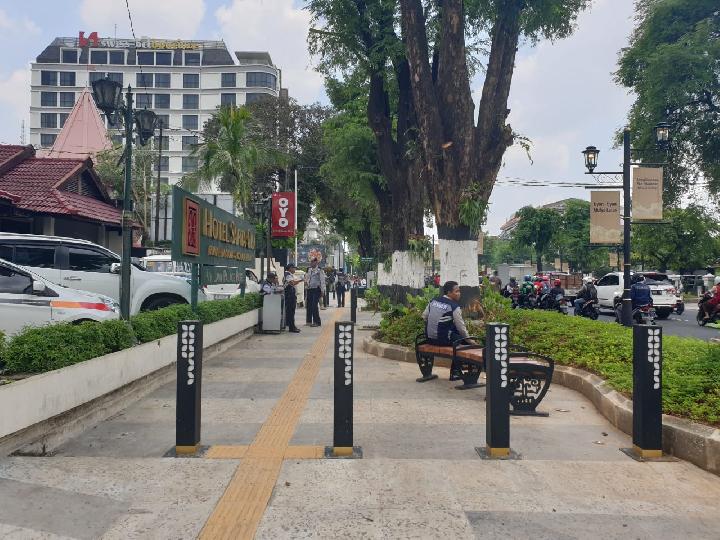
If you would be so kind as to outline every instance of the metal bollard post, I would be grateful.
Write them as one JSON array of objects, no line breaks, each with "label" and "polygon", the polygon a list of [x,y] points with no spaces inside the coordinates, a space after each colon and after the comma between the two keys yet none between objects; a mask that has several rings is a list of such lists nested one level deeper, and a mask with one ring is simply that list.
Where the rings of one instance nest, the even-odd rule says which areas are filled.
[{"label": "metal bollard post", "polygon": [[643,325],[635,325],[633,330],[633,449],[636,456],[643,459],[662,457],[662,328],[657,326]]},{"label": "metal bollard post", "polygon": [[357,288],[352,286],[351,291],[351,321],[356,324],[357,321]]},{"label": "metal bollard post", "polygon": [[203,345],[203,327],[201,321],[182,321],[178,323],[177,360],[177,393],[176,416],[176,455],[195,453],[199,447],[201,431],[201,389]]},{"label": "metal bollard post", "polygon": [[326,457],[361,457],[361,449],[353,447],[353,381],[354,373],[353,356],[354,326],[352,322],[335,322],[334,387],[334,413],[333,446],[326,448]]},{"label": "metal bollard post", "polygon": [[486,392],[486,449],[478,448],[478,453],[484,458],[506,458],[511,457],[510,444],[510,393],[508,373],[509,349],[509,328],[508,324],[490,323],[486,327],[486,339],[484,353],[487,379]]}]

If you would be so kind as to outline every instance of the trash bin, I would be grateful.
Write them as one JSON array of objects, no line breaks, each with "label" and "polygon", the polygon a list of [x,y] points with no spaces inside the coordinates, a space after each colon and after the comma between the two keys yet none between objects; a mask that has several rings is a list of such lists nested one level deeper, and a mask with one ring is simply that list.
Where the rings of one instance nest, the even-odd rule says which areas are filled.
[{"label": "trash bin", "polygon": [[262,332],[281,332],[284,327],[284,293],[276,293],[263,295],[262,318]]}]

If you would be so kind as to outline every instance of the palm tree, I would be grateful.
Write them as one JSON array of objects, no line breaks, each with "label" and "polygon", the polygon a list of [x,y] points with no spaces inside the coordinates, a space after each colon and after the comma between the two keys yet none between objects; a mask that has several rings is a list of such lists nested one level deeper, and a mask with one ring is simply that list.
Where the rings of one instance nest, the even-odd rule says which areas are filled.
[{"label": "palm tree", "polygon": [[254,183],[254,171],[263,166],[271,159],[269,153],[254,142],[252,138],[252,120],[250,112],[244,107],[229,106],[220,108],[206,124],[203,131],[203,141],[192,150],[191,156],[198,158],[198,170],[184,176],[181,185],[185,188],[195,192],[202,188],[207,188],[217,184],[221,190],[231,193],[246,215],[250,214],[250,201]]}]

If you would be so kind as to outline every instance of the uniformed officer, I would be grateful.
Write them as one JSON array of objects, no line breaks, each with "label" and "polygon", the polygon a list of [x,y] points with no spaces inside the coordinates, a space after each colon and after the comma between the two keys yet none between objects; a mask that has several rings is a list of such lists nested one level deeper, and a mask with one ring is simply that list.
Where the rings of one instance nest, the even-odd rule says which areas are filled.
[{"label": "uniformed officer", "polygon": [[300,333],[300,330],[296,327],[294,318],[295,314],[297,296],[296,289],[296,285],[301,282],[301,279],[295,279],[294,274],[296,270],[296,266],[293,264],[289,264],[286,269],[284,277],[284,284],[286,325],[291,333]]}]

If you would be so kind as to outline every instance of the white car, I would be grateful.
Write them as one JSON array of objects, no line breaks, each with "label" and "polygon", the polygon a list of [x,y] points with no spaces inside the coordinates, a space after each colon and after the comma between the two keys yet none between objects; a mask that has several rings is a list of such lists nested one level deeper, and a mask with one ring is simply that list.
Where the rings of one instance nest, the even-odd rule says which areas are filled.
[{"label": "white car", "polygon": [[[674,311],[682,312],[682,301],[679,302],[674,285],[667,279],[666,275],[654,272],[639,272],[646,277],[646,282],[650,288],[656,313],[659,319],[665,319]],[[605,308],[614,310],[616,302],[622,297],[624,285],[623,272],[612,272],[602,277],[596,284],[599,306]]]},{"label": "white car", "polygon": [[119,305],[111,298],[57,285],[25,269],[0,259],[0,331],[9,336],[17,333],[27,326],[41,326],[61,322],[103,321],[119,318]]},{"label": "white car", "polygon": [[[110,297],[116,301],[120,300],[120,256],[103,247],[88,241],[78,239],[48,236],[5,233],[0,233],[0,257],[19,266],[27,268],[51,282]],[[130,313],[135,314],[141,311],[154,310],[173,304],[190,302],[190,284],[187,279],[145,271],[140,267],[133,264],[131,268],[131,290]],[[197,300],[201,302],[206,300],[204,293],[199,291]]]}]

